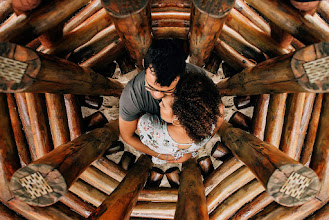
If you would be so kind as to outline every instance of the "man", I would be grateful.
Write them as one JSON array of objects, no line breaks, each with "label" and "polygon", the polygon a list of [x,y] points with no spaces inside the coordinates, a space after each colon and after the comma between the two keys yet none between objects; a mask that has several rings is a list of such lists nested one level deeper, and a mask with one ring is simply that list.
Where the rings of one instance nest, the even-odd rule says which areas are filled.
[{"label": "man", "polygon": [[[140,141],[139,137],[135,133],[137,127],[138,119],[143,113],[160,114],[160,110],[159,103],[164,96],[170,95],[174,92],[180,77],[180,75],[184,73],[186,66],[186,56],[183,45],[179,40],[163,39],[161,40],[155,40],[148,50],[143,63],[145,70],[136,75],[133,79],[128,82],[120,98],[119,111],[119,124],[121,137],[126,143],[138,150],[152,156],[156,156],[159,154],[151,150]],[[169,162],[183,162],[191,157],[191,154],[187,154],[182,158],[176,161],[169,157]],[[188,64],[188,67],[195,68],[194,66]]]}]

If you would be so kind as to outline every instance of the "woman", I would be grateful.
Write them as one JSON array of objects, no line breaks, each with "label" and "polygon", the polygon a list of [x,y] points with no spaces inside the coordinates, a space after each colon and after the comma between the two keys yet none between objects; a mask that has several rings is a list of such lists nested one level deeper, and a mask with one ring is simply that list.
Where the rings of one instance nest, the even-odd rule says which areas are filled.
[{"label": "woman", "polygon": [[138,122],[138,129],[142,143],[158,154],[152,157],[153,163],[158,164],[169,162],[179,162],[182,157],[184,161],[190,157],[195,157],[199,149],[205,145],[218,130],[223,121],[223,106],[221,102],[220,96],[216,86],[210,78],[203,74],[190,72],[181,76],[173,95],[164,96],[160,104],[160,112],[161,118],[155,115],[146,114],[141,117]]}]

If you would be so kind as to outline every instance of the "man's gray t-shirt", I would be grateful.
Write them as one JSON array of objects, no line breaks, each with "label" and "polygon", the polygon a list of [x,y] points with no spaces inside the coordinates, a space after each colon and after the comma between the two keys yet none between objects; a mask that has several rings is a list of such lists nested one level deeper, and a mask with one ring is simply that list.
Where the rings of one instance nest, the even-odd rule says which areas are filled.
[{"label": "man's gray t-shirt", "polygon": [[[128,82],[123,91],[120,98],[119,107],[119,113],[121,118],[126,121],[132,121],[138,119],[141,113],[148,113],[153,114],[160,115],[160,109],[159,105],[160,101],[153,98],[151,94],[145,88],[145,71],[141,71],[143,72],[138,73],[135,77]],[[202,69],[192,64],[186,63],[186,71],[187,73],[191,71],[195,72],[199,72],[203,74],[206,74]]]}]

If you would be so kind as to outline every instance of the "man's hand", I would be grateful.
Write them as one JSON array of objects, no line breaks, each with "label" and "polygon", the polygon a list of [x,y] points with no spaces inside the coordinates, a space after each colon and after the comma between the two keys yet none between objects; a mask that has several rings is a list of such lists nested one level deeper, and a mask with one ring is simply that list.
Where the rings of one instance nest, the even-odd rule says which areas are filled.
[{"label": "man's hand", "polygon": [[186,161],[191,158],[192,154],[190,153],[186,154],[184,154],[183,157],[182,157],[177,160],[167,160],[167,163],[182,163]]}]

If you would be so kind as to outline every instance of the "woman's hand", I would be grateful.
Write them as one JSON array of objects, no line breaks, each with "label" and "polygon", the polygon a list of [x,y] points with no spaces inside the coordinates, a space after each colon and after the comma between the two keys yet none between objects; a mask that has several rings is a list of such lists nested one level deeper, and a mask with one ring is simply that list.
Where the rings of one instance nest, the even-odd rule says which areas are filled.
[{"label": "woman's hand", "polygon": [[167,164],[168,163],[182,163],[186,161],[191,158],[192,154],[190,153],[186,153],[188,154],[184,154],[183,157],[182,157],[177,160],[174,159],[174,157],[173,157],[170,155],[173,159],[172,158],[170,161],[168,156]]},{"label": "woman's hand", "polygon": [[169,154],[161,154],[158,158],[162,160],[167,160],[165,161],[171,160],[175,160],[173,156]]}]

